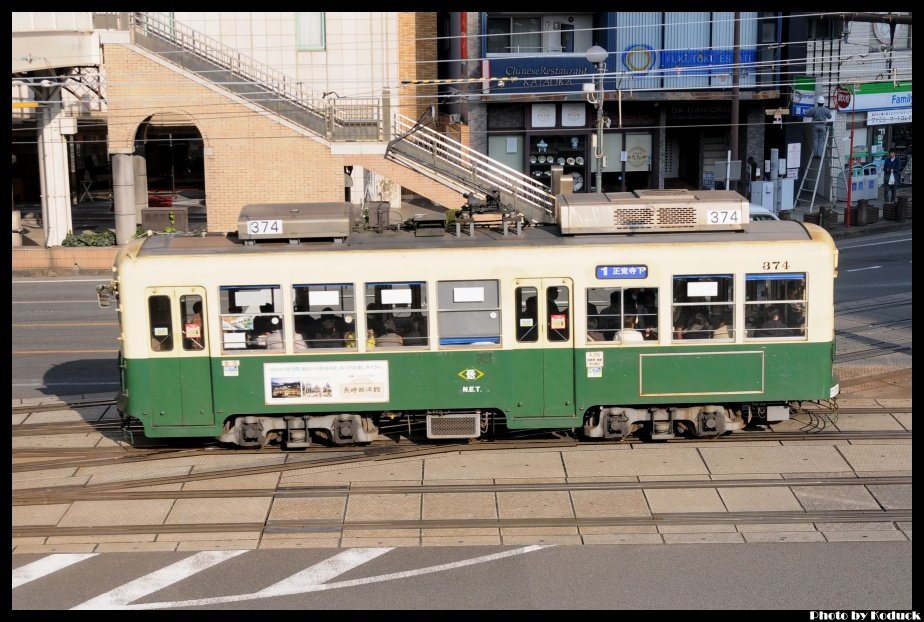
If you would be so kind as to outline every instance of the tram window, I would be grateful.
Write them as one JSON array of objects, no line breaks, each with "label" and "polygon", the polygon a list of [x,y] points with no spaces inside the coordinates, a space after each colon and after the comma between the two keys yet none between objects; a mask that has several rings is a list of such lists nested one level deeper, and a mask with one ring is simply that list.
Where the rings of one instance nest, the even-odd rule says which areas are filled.
[{"label": "tram window", "polygon": [[806,336],[807,301],[806,296],[806,273],[788,273],[766,274],[745,274],[745,312],[747,337],[763,339],[802,337]]},{"label": "tram window", "polygon": [[170,306],[170,297],[162,295],[151,295],[148,300],[151,343],[152,350],[161,352],[173,350],[172,316]]},{"label": "tram window", "polygon": [[533,287],[521,287],[515,289],[516,309],[516,333],[518,342],[536,342],[538,339],[537,289]]},{"label": "tram window", "polygon": [[202,297],[197,295],[185,295],[180,297],[180,308],[182,316],[181,321],[183,328],[183,346],[184,350],[200,351],[204,349],[205,339],[205,326],[204,322]]},{"label": "tram window", "polygon": [[708,339],[734,339],[734,282],[733,275],[727,274],[717,275],[693,275],[675,276],[673,280],[673,300],[672,317],[674,330],[673,340]]},{"label": "tram window", "polygon": [[354,284],[312,284],[293,286],[293,305],[295,332],[295,351],[304,351],[310,348],[347,348],[353,350],[357,349]]},{"label": "tram window", "polygon": [[464,345],[499,345],[501,334],[501,317],[499,301],[499,286],[497,280],[481,280],[477,281],[445,281],[437,284],[439,345],[443,346]]},{"label": "tram window", "polygon": [[[658,288],[626,288],[598,287],[587,289],[587,341],[611,341],[617,343],[624,341],[637,341],[637,336],[641,336],[643,340],[657,340],[658,330]],[[627,331],[637,331],[630,335]]]},{"label": "tram window", "polygon": [[221,286],[219,290],[220,317],[222,329],[222,351],[235,350],[284,350],[284,335],[282,317],[282,305],[281,288],[276,285],[258,285],[254,286]]},{"label": "tram window", "polygon": [[426,282],[393,282],[391,283],[366,283],[365,290],[367,336],[366,343],[368,348],[395,348],[415,346],[420,347],[428,347],[428,312]]},{"label": "tram window", "polygon": [[569,291],[568,287],[562,286],[553,286],[547,288],[546,292],[547,300],[547,313],[548,341],[555,342],[568,341],[570,337],[570,322]]}]

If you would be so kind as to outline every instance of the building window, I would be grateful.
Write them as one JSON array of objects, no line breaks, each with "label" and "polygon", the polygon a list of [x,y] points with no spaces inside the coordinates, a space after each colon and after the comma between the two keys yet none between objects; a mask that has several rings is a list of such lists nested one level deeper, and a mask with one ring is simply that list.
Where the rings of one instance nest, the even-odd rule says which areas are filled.
[{"label": "building window", "polygon": [[300,50],[324,50],[326,47],[326,41],[325,12],[296,12],[297,48]]},{"label": "building window", "polygon": [[541,21],[540,17],[530,17],[514,16],[512,17],[489,17],[487,21],[487,53],[533,53],[542,52]]}]

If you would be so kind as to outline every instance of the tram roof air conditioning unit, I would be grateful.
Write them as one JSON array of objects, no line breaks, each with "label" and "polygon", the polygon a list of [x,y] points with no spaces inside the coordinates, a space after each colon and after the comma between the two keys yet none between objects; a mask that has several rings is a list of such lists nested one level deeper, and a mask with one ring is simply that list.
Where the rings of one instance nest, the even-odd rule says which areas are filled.
[{"label": "tram roof air conditioning unit", "polygon": [[242,208],[238,221],[238,237],[247,244],[253,244],[257,241],[286,239],[294,244],[303,239],[332,239],[340,242],[350,233],[352,204],[347,202],[320,202],[309,203],[250,204]]},{"label": "tram roof air conditioning unit", "polygon": [[749,220],[749,205],[747,199],[734,191],[693,191],[679,189],[675,190],[638,190],[634,192],[559,194],[557,198],[561,232],[566,235],[579,234],[648,233],[742,230]]}]

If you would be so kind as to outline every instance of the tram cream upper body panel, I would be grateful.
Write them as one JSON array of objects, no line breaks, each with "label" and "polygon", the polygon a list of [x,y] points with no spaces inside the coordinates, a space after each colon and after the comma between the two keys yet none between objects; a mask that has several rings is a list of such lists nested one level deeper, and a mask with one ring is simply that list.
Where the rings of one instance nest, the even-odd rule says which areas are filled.
[{"label": "tram cream upper body panel", "polygon": [[[572,343],[578,348],[586,345],[585,291],[590,287],[634,287],[657,288],[660,325],[671,326],[672,278],[679,275],[734,274],[735,326],[744,327],[745,274],[805,273],[808,308],[805,342],[827,342],[833,340],[833,280],[836,275],[837,251],[829,235],[822,228],[793,222],[752,222],[744,232],[563,237],[526,229],[524,235],[479,241],[445,236],[440,239],[384,237],[381,243],[314,243],[299,245],[278,244],[246,247],[223,238],[175,238],[176,242],[152,238],[131,243],[120,252],[116,261],[125,357],[142,358],[152,355],[191,356],[194,352],[151,353],[146,303],[126,306],[126,300],[143,301],[148,288],[203,287],[206,292],[206,329],[212,354],[220,353],[221,330],[217,305],[220,285],[278,285],[282,289],[284,333],[288,339],[283,353],[293,352],[292,284],[354,283],[359,293],[367,282],[426,281],[430,318],[430,349],[440,349],[437,332],[437,282],[452,280],[497,280],[500,286],[502,339],[499,348],[543,347],[541,343],[517,343],[513,309],[516,279],[570,278],[572,282]],[[613,264],[640,264],[649,267],[646,279],[597,279],[596,266]],[[670,330],[664,329],[652,345],[672,345]],[[357,309],[357,334],[364,334],[365,316]],[[752,342],[739,329],[732,343]],[[605,342],[601,347],[621,347],[615,342]],[[366,346],[360,339],[358,351],[363,352]]]}]

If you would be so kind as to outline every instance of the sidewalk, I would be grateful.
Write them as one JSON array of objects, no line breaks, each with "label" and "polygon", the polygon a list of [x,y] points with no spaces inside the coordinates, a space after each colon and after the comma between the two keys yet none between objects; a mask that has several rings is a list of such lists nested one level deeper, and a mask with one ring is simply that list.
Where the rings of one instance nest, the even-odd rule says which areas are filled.
[{"label": "sidewalk", "polygon": [[[910,230],[912,226],[911,217],[903,222],[883,219],[883,202],[881,198],[868,201],[869,210],[878,215],[874,222],[862,227],[856,225],[856,210],[851,213],[851,227],[845,223],[846,201],[833,201],[820,199],[815,202],[813,213],[818,214],[821,206],[833,207],[833,211],[837,214],[837,224],[829,228],[829,232],[835,240],[902,230]],[[790,219],[803,221],[808,210],[802,207],[790,211]],[[911,186],[897,188],[896,197],[908,197],[909,204],[911,200]],[[856,200],[853,207],[856,207]]]}]

